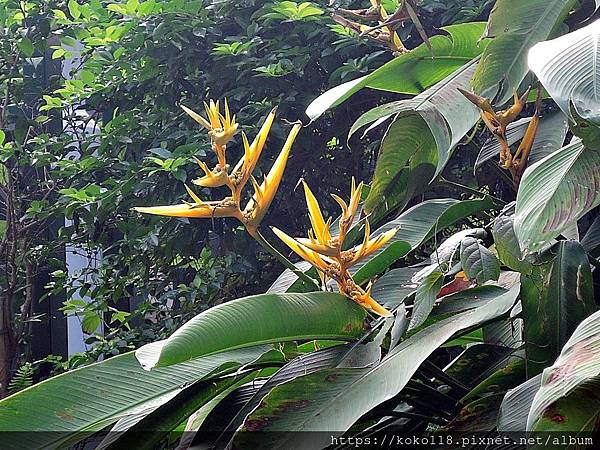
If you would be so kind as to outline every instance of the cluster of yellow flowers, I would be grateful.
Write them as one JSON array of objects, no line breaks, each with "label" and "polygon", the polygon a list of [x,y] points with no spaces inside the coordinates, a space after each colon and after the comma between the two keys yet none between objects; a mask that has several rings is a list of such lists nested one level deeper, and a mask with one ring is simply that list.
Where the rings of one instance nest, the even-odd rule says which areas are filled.
[{"label": "cluster of yellow flowers", "polygon": [[[276,109],[272,110],[256,137],[250,145],[247,135],[242,132],[244,155],[232,170],[227,162],[226,147],[237,131],[239,126],[234,116],[231,116],[227,102],[225,100],[224,115],[220,113],[219,102],[212,101],[205,105],[208,120],[185,106],[181,106],[191,117],[208,130],[213,150],[217,157],[217,164],[212,170],[202,161],[195,159],[205,175],[193,181],[195,185],[210,188],[227,186],[232,194],[218,201],[204,201],[186,184],[186,188],[193,201],[177,205],[153,207],[139,207],[133,208],[139,212],[165,216],[199,218],[234,217],[241,221],[251,235],[255,234],[275,195],[283,175],[292,145],[301,127],[300,123],[294,124],[282,149],[271,169],[260,184],[252,175],[260,156],[275,118]],[[250,179],[254,189],[254,194],[243,209],[240,208],[242,191]]]},{"label": "cluster of yellow flowers", "polygon": [[363,185],[362,181],[357,187],[353,177],[349,204],[333,193],[332,196],[342,209],[337,236],[333,236],[331,231],[332,219],[325,221],[317,200],[307,184],[303,183],[312,228],[309,232],[307,238],[293,238],[277,228],[273,228],[273,232],[297,254],[302,258],[312,264],[318,271],[324,286],[331,279],[335,281],[341,293],[352,299],[366,309],[382,316],[390,316],[390,312],[374,300],[371,295],[372,283],[365,290],[355,283],[349,271],[351,267],[381,248],[397,233],[398,229],[394,228],[371,239],[369,221],[365,218],[365,234],[361,244],[348,250],[344,250],[344,241],[354,221],[361,197]]},{"label": "cluster of yellow flowers", "polygon": [[[242,131],[244,154],[232,170],[227,162],[226,147],[237,131],[239,126],[225,101],[223,115],[220,111],[219,102],[212,101],[205,105],[207,119],[183,105],[182,109],[207,130],[218,162],[212,171],[205,162],[195,159],[205,175],[193,181],[195,185],[210,188],[227,186],[232,194],[219,201],[204,201],[186,184],[186,188],[193,201],[176,205],[133,208],[139,212],[165,216],[199,218],[232,217],[241,221],[250,234],[261,241],[262,237],[258,228],[272,201],[281,181],[292,145],[301,128],[301,123],[294,124],[278,157],[260,185],[252,175],[262,151],[275,118],[275,108],[270,112],[252,144]],[[307,238],[294,239],[275,227],[273,232],[296,253],[315,267],[319,272],[324,288],[330,280],[335,280],[341,293],[367,309],[381,316],[389,316],[390,312],[376,302],[371,295],[371,283],[365,290],[355,283],[349,271],[351,267],[384,246],[397,233],[396,228],[371,239],[369,221],[365,218],[365,235],[361,244],[349,250],[343,250],[344,241],[355,219],[360,201],[363,183],[357,186],[353,178],[349,204],[338,196],[331,194],[342,209],[338,233],[336,237],[331,232],[332,219],[325,221],[318,202],[306,183],[304,188],[312,228]],[[243,210],[240,206],[242,192],[249,180],[255,191]]]}]

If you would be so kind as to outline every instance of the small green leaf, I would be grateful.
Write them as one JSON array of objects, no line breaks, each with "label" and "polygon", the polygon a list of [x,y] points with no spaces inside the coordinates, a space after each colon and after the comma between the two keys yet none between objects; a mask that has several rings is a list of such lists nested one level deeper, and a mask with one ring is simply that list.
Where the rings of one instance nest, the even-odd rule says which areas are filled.
[{"label": "small green leaf", "polygon": [[70,15],[75,19],[79,19],[81,15],[81,11],[80,6],[75,0],[69,0],[67,4]]},{"label": "small green leaf", "polygon": [[97,331],[102,322],[101,316],[95,313],[90,312],[85,314],[82,320],[82,327],[86,334],[92,334]]},{"label": "small green leaf", "polygon": [[58,59],[64,56],[66,52],[65,51],[65,50],[61,48],[57,48],[59,49],[54,50],[51,57],[53,58],[51,59]]},{"label": "small green leaf", "polygon": [[25,56],[29,58],[29,57],[33,56],[35,49],[33,44],[30,39],[26,36],[25,36],[18,42],[18,46]]},{"label": "small green leaf", "polygon": [[94,73],[88,70],[84,69],[79,72],[79,76],[83,82],[90,86],[94,84],[95,80],[96,77]]},{"label": "small green leaf", "polygon": [[469,279],[475,279],[479,285],[491,280],[496,281],[500,275],[500,263],[494,254],[480,243],[478,239],[471,237],[467,237],[461,241],[460,258],[462,267]]},{"label": "small green leaf", "polygon": [[426,276],[416,290],[413,310],[409,327],[409,331],[423,324],[433,309],[436,298],[442,287],[444,279],[444,275],[440,270],[435,270]]}]

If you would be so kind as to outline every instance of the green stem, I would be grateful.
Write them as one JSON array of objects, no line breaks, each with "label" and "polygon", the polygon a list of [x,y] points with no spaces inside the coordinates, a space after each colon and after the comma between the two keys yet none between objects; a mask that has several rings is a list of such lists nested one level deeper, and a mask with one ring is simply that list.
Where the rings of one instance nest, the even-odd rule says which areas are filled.
[{"label": "green stem", "polygon": [[480,196],[488,196],[496,202],[501,205],[505,205],[508,203],[503,200],[490,194],[472,188],[455,182],[450,181],[444,178],[440,177],[439,184],[444,185],[448,187],[451,187],[462,190],[469,193]]},{"label": "green stem", "polygon": [[315,280],[299,269],[287,258],[268,242],[260,232],[258,229],[253,235],[256,241],[268,252],[272,255],[287,268],[290,270],[303,281],[313,286],[318,289],[320,288],[315,282]]}]

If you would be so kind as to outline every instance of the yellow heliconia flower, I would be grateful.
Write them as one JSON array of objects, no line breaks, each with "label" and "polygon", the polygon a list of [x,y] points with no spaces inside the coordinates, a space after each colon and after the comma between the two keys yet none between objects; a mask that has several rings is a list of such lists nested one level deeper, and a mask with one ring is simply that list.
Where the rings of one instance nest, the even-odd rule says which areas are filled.
[{"label": "yellow heliconia flower", "polygon": [[[133,209],[139,212],[164,216],[200,218],[232,217],[241,221],[246,227],[249,233],[254,236],[274,197],[281,181],[292,146],[302,126],[299,122],[291,130],[282,150],[262,184],[258,184],[252,177],[252,173],[256,166],[275,118],[276,107],[270,112],[256,137],[251,145],[243,132],[242,136],[244,154],[230,174],[225,153],[226,145],[238,129],[235,116],[231,116],[227,101],[225,101],[224,115],[219,112],[219,102],[210,100],[209,104],[205,104],[208,120],[183,105],[182,108],[195,120],[208,130],[218,161],[217,166],[212,170],[202,161],[195,159],[205,176],[193,181],[194,184],[210,188],[228,186],[232,194],[219,201],[203,201],[186,185],[186,189],[193,201],[175,205],[152,207],[137,207]],[[251,178],[256,192],[243,211],[240,207],[242,189]]]},{"label": "yellow heliconia flower", "polygon": [[206,175],[202,177],[191,181],[196,185],[204,187],[214,188],[226,185],[228,183],[228,179],[227,168],[219,165],[213,170],[210,170],[207,164],[195,157],[194,158],[198,164],[201,169]]},{"label": "yellow heliconia flower", "polygon": [[350,200],[348,204],[338,196],[332,193],[332,196],[340,206],[342,209],[342,213],[339,225],[339,238],[342,243],[353,222],[357,212],[361,197],[363,186],[362,181],[357,187],[354,177],[352,179]]},{"label": "yellow heliconia flower", "polygon": [[291,237],[284,232],[273,226],[272,230],[276,236],[280,238],[284,243],[303,259],[309,262],[316,268],[324,272],[330,270],[330,262],[328,262],[318,253],[305,246],[298,242],[298,240]]},{"label": "yellow heliconia flower", "polygon": [[248,203],[244,210],[245,224],[248,231],[251,234],[255,233],[259,225],[267,211],[273,199],[278,188],[284,172],[292,145],[302,127],[302,123],[296,123],[292,128],[280,153],[269,172],[260,185],[253,179],[252,181],[255,193]]},{"label": "yellow heliconia flower", "polygon": [[306,183],[303,184],[312,228],[308,234],[308,238],[292,238],[279,229],[273,228],[273,232],[292,250],[299,256],[317,269],[324,283],[329,279],[333,279],[337,284],[340,292],[367,309],[379,315],[386,316],[391,314],[372,298],[370,286],[366,291],[354,283],[348,269],[356,263],[380,249],[392,239],[399,229],[393,228],[371,239],[369,219],[365,219],[365,235],[362,243],[350,250],[342,250],[344,240],[355,218],[360,201],[363,184],[357,185],[353,178],[349,204],[337,196],[333,196],[342,208],[342,213],[339,223],[339,234],[336,238],[331,235],[331,219],[325,220],[321,211],[318,201]]},{"label": "yellow heliconia flower", "polygon": [[[224,111],[224,115],[220,113],[219,106],[219,101],[210,100],[209,104],[203,103],[208,117],[208,121],[201,116],[185,106],[181,105],[182,109],[195,120],[209,131],[209,135],[215,144],[220,147],[225,146],[234,136],[239,126],[235,119],[235,115],[231,116],[227,101],[225,99]],[[219,163],[224,165],[226,161],[219,159]],[[217,156],[224,156],[224,148],[222,154]]]},{"label": "yellow heliconia flower", "polygon": [[233,217],[242,219],[238,208],[229,202],[225,201],[210,201],[212,202],[194,203],[186,203],[174,205],[151,207],[133,207],[134,210],[141,213],[149,214],[172,217],[199,218],[214,218]]},{"label": "yellow heliconia flower", "polygon": [[[267,117],[259,132],[251,144],[250,145],[245,134],[243,132],[242,137],[244,148],[244,155],[235,166],[232,172],[232,176],[235,180],[236,186],[245,186],[255,168],[263,149],[275,118],[277,108],[273,108]],[[294,135],[294,140],[297,134],[297,130]]]},{"label": "yellow heliconia flower", "polygon": [[398,228],[393,228],[379,235],[371,241],[370,236],[370,225],[367,219],[365,223],[365,231],[363,243],[351,250],[354,254],[349,265],[353,265],[368,256],[374,253],[387,244],[395,235],[398,231]]},{"label": "yellow heliconia flower", "polygon": [[392,315],[387,309],[380,305],[377,301],[373,299],[372,294],[372,283],[368,284],[366,291],[359,287],[357,289],[352,297],[353,300],[364,308],[373,312],[378,315],[385,317]]}]

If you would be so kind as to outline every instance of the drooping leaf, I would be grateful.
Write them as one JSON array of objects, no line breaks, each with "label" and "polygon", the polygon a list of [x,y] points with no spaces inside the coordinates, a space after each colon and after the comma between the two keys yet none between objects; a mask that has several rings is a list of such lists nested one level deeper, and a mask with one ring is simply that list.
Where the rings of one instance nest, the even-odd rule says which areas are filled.
[{"label": "drooping leaf", "polygon": [[[567,117],[561,112],[554,112],[541,117],[540,122],[530,154],[528,161],[530,166],[557,150],[562,148],[569,128]],[[512,146],[522,139],[532,118],[526,118],[510,124],[507,130],[507,142]],[[498,140],[494,136],[486,145],[482,147],[475,164],[475,168],[479,167],[485,162],[498,156],[500,152],[501,146]]]},{"label": "drooping leaf", "polygon": [[188,449],[192,443],[195,437],[197,432],[205,422],[206,420],[217,407],[222,407],[226,398],[240,388],[249,387],[253,386],[256,381],[255,376],[252,374],[224,389],[191,415],[189,416],[184,429],[184,433],[181,437],[179,444],[176,450],[181,450]]},{"label": "drooping leaf", "polygon": [[541,373],[513,389],[507,392],[500,407],[500,411],[497,424],[497,429],[501,432],[507,433],[510,432],[522,432],[526,430],[528,415],[535,396],[540,387],[541,381]]},{"label": "drooping leaf", "polygon": [[518,241],[514,232],[514,216],[510,214],[501,214],[495,218],[492,232],[497,253],[500,260],[504,265],[511,269],[526,275],[532,272],[533,266],[530,256],[525,256],[521,250]]},{"label": "drooping leaf", "polygon": [[185,388],[171,399],[129,425],[121,431],[113,429],[100,447],[112,450],[135,448],[137,450],[153,450],[173,430],[199,408],[221,393],[243,381],[251,378],[246,374],[242,374],[205,381],[198,381]]},{"label": "drooping leaf", "polygon": [[462,267],[469,279],[475,279],[479,285],[487,281],[497,281],[500,275],[500,263],[494,254],[484,246],[476,238],[468,237],[461,242],[460,258]]},{"label": "drooping leaf", "polygon": [[365,310],[342,295],[323,292],[306,294],[270,294],[258,295],[235,300],[214,307],[193,318],[166,340],[146,345],[136,351],[136,356],[144,368],[148,369],[175,364],[195,358],[228,350],[261,344],[306,339],[318,339],[351,340],[359,336],[364,330]]},{"label": "drooping leaf", "polygon": [[566,230],[591,209],[600,204],[600,152],[585,149],[579,140],[555,152],[527,169],[523,177],[517,197],[514,230],[521,248],[533,252],[541,249]]},{"label": "drooping leaf", "polygon": [[[404,191],[395,196],[391,196],[395,183],[401,182],[403,172],[411,166],[411,159],[418,154],[422,160],[426,159],[428,164],[434,169],[437,165],[437,151],[435,139],[426,122],[418,115],[408,115],[400,121],[392,123],[386,132],[381,145],[371,189],[364,208],[369,211],[392,202],[391,207],[400,202],[404,204],[408,196]],[[406,178],[403,184],[409,183]],[[434,175],[432,170],[430,176]]]},{"label": "drooping leaf", "polygon": [[460,432],[467,433],[477,432],[482,433],[489,433],[495,430],[499,416],[499,410],[506,392],[523,382],[525,378],[525,369],[522,359],[507,359],[503,360],[501,365],[472,389],[466,396],[461,399],[461,403],[469,402],[460,412],[457,417],[449,426],[448,432],[456,433]]},{"label": "drooping leaf", "polygon": [[527,63],[528,51],[536,44],[547,39],[553,30],[561,24],[566,16],[576,4],[576,0],[532,0],[516,2],[512,0],[498,0],[491,12],[485,37],[493,38],[483,53],[480,64],[472,80],[472,85],[475,92],[489,98],[496,99],[498,104],[503,104],[512,95],[512,91],[519,86],[529,71]]},{"label": "drooping leaf", "polygon": [[407,267],[405,268],[392,269],[375,282],[373,287],[372,296],[380,303],[388,308],[393,308],[401,303],[411,294],[417,289],[417,285],[411,279],[421,268]]},{"label": "drooping leaf", "polygon": [[274,387],[301,376],[309,374],[323,369],[335,367],[348,353],[351,349],[346,346],[336,346],[296,358],[282,368],[263,385],[260,388],[252,397],[237,413],[227,426],[216,442],[215,447],[218,448],[224,447],[228,440],[230,440],[233,432],[242,426],[247,416],[259,405],[262,400]]},{"label": "drooping leaf", "polygon": [[600,215],[593,223],[587,231],[585,235],[581,241],[581,244],[585,250],[587,252],[597,256],[597,252],[600,247]]},{"label": "drooping leaf", "polygon": [[555,259],[550,263],[538,264],[530,276],[522,277],[522,301],[527,357],[528,378],[534,376],[555,360],[563,346],[581,321],[596,311],[591,270],[587,255],[579,243],[572,241],[562,241],[557,244]]},{"label": "drooping leaf", "polygon": [[597,59],[600,52],[600,21],[597,20],[590,25],[552,40],[538,43],[530,50],[528,59],[530,68],[537,76],[547,90],[566,115],[571,115],[571,103],[582,119],[600,124],[600,82],[597,77],[600,72],[600,64]]},{"label": "drooping leaf", "polygon": [[479,384],[493,372],[494,366],[503,361],[513,352],[512,349],[496,345],[481,343],[469,346],[444,369],[444,372],[455,379],[461,380],[467,388],[473,388]]},{"label": "drooping leaf", "polygon": [[143,371],[132,352],[56,376],[0,401],[0,431],[4,434],[1,448],[11,450],[53,448],[77,441],[116,422],[120,419],[134,414],[153,405],[161,404],[182,390],[186,384],[201,379],[225,364],[233,370],[256,359],[269,348],[264,346],[242,349],[201,358],[171,367],[148,372]]},{"label": "drooping leaf", "polygon": [[451,74],[480,54],[484,50],[486,43],[478,43],[479,38],[483,32],[485,27],[484,23],[473,22],[448,26],[442,28],[448,35],[437,35],[430,38],[436,58],[432,58],[430,51],[424,43],[412,51],[399,56],[368,75],[332,88],[317,98],[308,106],[306,113],[311,120],[315,120],[322,115],[325,111],[342,103],[359,90],[366,87],[386,91],[415,95],[419,94]]},{"label": "drooping leaf", "polygon": [[[485,305],[437,322],[410,337],[393,349],[381,363],[372,369],[334,369],[322,370],[306,376],[299,377],[272,390],[263,400],[260,406],[245,421],[244,430],[265,431],[286,431],[286,433],[261,433],[258,437],[249,432],[238,436],[238,447],[259,449],[265,448],[319,448],[331,444],[331,437],[341,434],[366,412],[399,393],[422,363],[432,352],[458,332],[495,318],[507,312],[514,303],[518,294],[519,285],[510,291],[506,291]],[[327,431],[327,433],[306,433],[311,431]],[[293,431],[304,431],[304,433],[293,433]]]},{"label": "drooping leaf", "polygon": [[386,201],[386,195],[395,179],[400,176],[405,167],[414,156],[422,152],[429,157],[436,168],[433,176],[439,174],[445,166],[454,147],[473,126],[479,117],[478,109],[457,90],[467,87],[477,63],[475,60],[413,99],[385,105],[365,114],[351,129],[351,133],[360,127],[381,117],[395,115],[394,121],[389,127],[383,139],[371,188],[364,207],[366,211],[370,211]]},{"label": "drooping leaf", "polygon": [[[595,419],[600,412],[600,404],[597,394],[597,381],[600,374],[600,312],[596,312],[583,321],[577,328],[562,350],[559,356],[552,366],[545,369],[542,376],[541,386],[534,398],[527,422],[527,431],[568,431],[572,432],[589,431]],[[584,392],[584,396],[580,398],[581,390],[590,387],[591,382],[595,388]]]},{"label": "drooping leaf", "polygon": [[525,381],[525,364],[522,358],[509,356],[502,359],[499,364],[490,371],[488,369],[489,374],[470,391],[466,396],[461,399],[463,401],[468,401],[478,397],[484,397],[492,393],[500,392],[505,393],[509,390],[519,385]]},{"label": "drooping leaf", "polygon": [[426,276],[416,290],[413,309],[409,326],[409,330],[413,329],[423,324],[433,309],[437,296],[443,284],[444,279],[444,275],[440,270],[435,270]]}]

